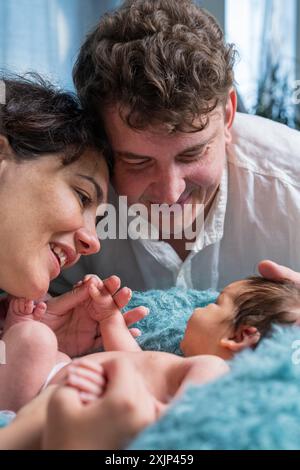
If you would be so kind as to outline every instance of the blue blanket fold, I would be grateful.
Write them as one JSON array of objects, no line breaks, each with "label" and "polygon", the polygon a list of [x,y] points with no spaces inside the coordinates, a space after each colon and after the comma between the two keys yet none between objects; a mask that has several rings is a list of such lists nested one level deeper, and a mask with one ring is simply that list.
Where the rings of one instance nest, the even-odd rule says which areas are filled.
[{"label": "blue blanket fold", "polygon": [[[161,420],[146,430],[131,444],[130,450],[148,449],[152,450],[175,449],[199,450],[220,449],[248,450],[257,449],[283,450],[294,449],[300,450],[300,366],[295,359],[298,353],[293,348],[300,339],[300,327],[275,327],[272,337],[264,340],[255,351],[249,350],[243,352],[232,361],[232,372],[215,382],[204,386],[191,386],[186,392],[181,400],[175,403]],[[204,305],[214,300],[217,294],[212,292],[182,291],[176,289],[165,291],[152,291],[144,293],[135,293],[129,308],[143,304],[151,309],[150,315],[139,324],[143,333],[139,341],[144,349],[158,350],[179,353],[178,345],[184,330],[186,321],[195,307]]]}]

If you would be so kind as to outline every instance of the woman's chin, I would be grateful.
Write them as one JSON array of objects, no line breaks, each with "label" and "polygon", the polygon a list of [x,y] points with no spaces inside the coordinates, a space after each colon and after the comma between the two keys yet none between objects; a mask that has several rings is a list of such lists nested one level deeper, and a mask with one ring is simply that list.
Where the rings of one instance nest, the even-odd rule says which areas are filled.
[{"label": "woman's chin", "polygon": [[28,282],[24,288],[24,293],[19,296],[21,297],[26,297],[27,299],[38,300],[43,298],[48,291],[49,289],[50,280],[48,276],[43,279],[41,277],[38,279],[32,280]]}]

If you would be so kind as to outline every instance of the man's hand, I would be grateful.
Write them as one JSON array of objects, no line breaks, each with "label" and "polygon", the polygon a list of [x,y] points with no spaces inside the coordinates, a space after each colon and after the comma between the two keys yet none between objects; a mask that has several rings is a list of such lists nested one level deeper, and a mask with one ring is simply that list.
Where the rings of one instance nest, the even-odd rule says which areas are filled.
[{"label": "man's hand", "polygon": [[[97,278],[92,276],[78,286],[72,291],[58,297],[48,300],[47,305],[47,310],[42,319],[42,322],[48,325],[55,333],[57,337],[59,350],[67,354],[71,357],[75,357],[87,353],[100,347],[101,345],[101,339],[99,336],[99,324],[97,320],[98,312],[94,311],[93,305],[93,301],[90,296],[89,290],[92,283],[103,283],[103,285],[113,299],[115,304],[115,308],[122,309],[127,305],[131,297],[131,291],[127,288],[120,289],[120,278],[113,276],[102,282]],[[124,317],[127,327],[147,316],[148,310],[144,307],[138,307],[125,313]],[[137,336],[139,331],[133,328],[132,335]]]},{"label": "man's hand", "polygon": [[258,270],[261,275],[267,279],[277,281],[288,280],[295,283],[300,286],[300,273],[294,271],[287,267],[278,264],[269,260],[265,260],[260,262],[258,266]]}]

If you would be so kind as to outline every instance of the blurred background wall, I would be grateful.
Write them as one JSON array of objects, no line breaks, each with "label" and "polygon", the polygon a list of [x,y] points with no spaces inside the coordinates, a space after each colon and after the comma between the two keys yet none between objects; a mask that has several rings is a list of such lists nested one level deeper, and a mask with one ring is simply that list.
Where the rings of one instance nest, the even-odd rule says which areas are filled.
[{"label": "blurred background wall", "polygon": [[[236,44],[240,55],[236,68],[236,79],[238,91],[245,108],[249,112],[259,114],[300,129],[300,118],[299,105],[295,106],[292,99],[294,94],[295,80],[300,80],[300,0],[194,0],[215,15],[225,32],[227,40]],[[87,33],[97,22],[100,16],[106,11],[120,5],[121,0],[0,0],[0,69],[23,73],[27,71],[35,70],[45,75],[53,81],[69,89],[73,89],[71,71],[79,48]]]}]

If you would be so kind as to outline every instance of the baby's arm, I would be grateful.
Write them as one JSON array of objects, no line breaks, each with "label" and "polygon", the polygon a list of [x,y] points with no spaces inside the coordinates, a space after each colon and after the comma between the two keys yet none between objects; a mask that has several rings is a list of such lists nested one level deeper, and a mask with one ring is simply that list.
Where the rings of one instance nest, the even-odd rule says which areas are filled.
[{"label": "baby's arm", "polygon": [[141,349],[128,329],[126,323],[122,314],[116,305],[113,298],[106,288],[105,286],[97,287],[94,283],[90,285],[89,291],[90,295],[93,300],[93,307],[97,314],[97,319],[99,322],[99,326],[102,339],[102,343],[105,351],[127,351],[131,352],[140,351]]},{"label": "baby's arm", "polygon": [[188,385],[194,384],[203,385],[207,383],[215,380],[230,371],[228,364],[224,360],[217,356],[207,355],[203,355],[190,358],[186,358],[185,372],[174,398],[176,397],[180,397],[186,389]]}]

